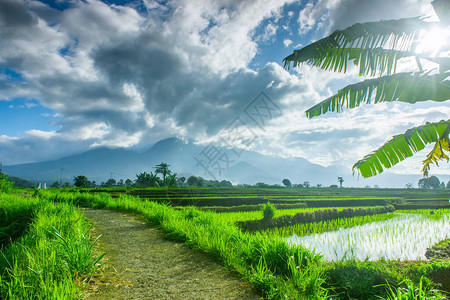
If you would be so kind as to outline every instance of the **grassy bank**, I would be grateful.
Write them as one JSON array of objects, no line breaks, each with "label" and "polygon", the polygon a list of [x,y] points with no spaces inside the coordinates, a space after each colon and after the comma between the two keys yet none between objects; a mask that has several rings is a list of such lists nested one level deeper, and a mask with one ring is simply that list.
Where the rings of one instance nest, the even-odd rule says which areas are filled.
[{"label": "grassy bank", "polygon": [[326,262],[317,254],[301,246],[288,246],[281,236],[273,235],[264,235],[244,233],[237,226],[222,218],[218,218],[216,213],[200,211],[194,208],[178,210],[166,205],[147,201],[125,195],[113,198],[106,194],[71,193],[52,194],[48,192],[47,197],[53,201],[77,205],[120,210],[136,213],[148,222],[161,228],[169,239],[183,242],[193,248],[202,250],[230,269],[235,271],[252,283],[256,290],[267,298],[282,299],[324,299],[330,296],[336,299],[347,299],[356,297],[360,299],[374,299],[378,297],[387,298],[390,288],[397,292],[397,287],[405,288],[417,286],[423,275],[422,291],[433,288],[433,282],[430,278],[434,271],[449,269],[449,262],[402,262],[400,269],[398,262],[384,261],[371,262],[365,261],[343,261],[334,263]]},{"label": "grassy bank", "polygon": [[94,254],[93,243],[89,233],[90,224],[85,220],[82,212],[72,205],[65,203],[56,204],[49,201],[47,197],[29,197],[0,193],[0,236],[2,243],[0,255],[0,299],[75,299],[79,297],[80,285],[76,283],[81,281],[95,271],[97,260],[101,259]]}]

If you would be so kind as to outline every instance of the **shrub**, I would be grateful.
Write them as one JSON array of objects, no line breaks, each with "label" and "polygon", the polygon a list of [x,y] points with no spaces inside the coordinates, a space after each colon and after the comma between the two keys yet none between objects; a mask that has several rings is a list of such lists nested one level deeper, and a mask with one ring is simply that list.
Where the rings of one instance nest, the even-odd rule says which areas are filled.
[{"label": "shrub", "polygon": [[266,220],[271,220],[275,215],[276,207],[275,209],[274,205],[269,202],[267,202],[263,207],[262,212],[263,210],[263,219]]},{"label": "shrub", "polygon": [[12,191],[14,184],[13,182],[8,181],[9,177],[5,174],[0,173],[0,193],[2,192],[7,193]]}]

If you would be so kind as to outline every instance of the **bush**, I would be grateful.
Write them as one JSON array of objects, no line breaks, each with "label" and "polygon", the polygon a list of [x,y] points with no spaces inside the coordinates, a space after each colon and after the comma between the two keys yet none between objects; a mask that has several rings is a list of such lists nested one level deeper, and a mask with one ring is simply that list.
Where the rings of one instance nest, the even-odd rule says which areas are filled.
[{"label": "bush", "polygon": [[269,202],[267,202],[263,207],[262,212],[263,210],[263,219],[266,220],[272,220],[275,215],[276,207],[275,209],[274,205]]},{"label": "bush", "polygon": [[0,173],[0,192],[2,192],[7,193],[12,191],[14,184],[13,182],[8,181],[9,177],[5,174]]}]

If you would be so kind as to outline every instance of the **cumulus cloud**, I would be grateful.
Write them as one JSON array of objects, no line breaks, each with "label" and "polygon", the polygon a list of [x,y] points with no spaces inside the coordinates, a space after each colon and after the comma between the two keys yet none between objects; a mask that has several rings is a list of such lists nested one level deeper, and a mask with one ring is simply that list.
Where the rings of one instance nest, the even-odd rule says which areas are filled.
[{"label": "cumulus cloud", "polygon": [[[286,156],[302,156],[324,165],[342,163],[348,166],[358,157],[375,148],[389,136],[397,133],[430,117],[442,118],[449,110],[444,105],[426,106],[423,111],[404,108],[385,115],[385,108],[364,108],[310,120],[305,119],[304,110],[330,95],[347,82],[355,81],[354,72],[347,75],[330,73],[305,66],[289,73],[277,63],[269,62],[256,69],[248,67],[260,49],[258,43],[273,42],[281,31],[278,23],[287,0],[270,1],[201,1],[175,0],[164,3],[150,0],[142,1],[140,8],[133,6],[109,5],[97,0],[72,1],[67,9],[60,11],[35,0],[2,0],[0,6],[0,68],[7,68],[18,74],[16,78],[0,75],[1,101],[19,98],[33,99],[57,112],[59,129],[54,131],[30,130],[17,137],[0,136],[0,156],[7,157],[10,163],[37,161],[72,154],[95,147],[141,147],[172,135],[201,141],[211,140],[235,118],[242,115],[245,108],[262,90],[281,108],[282,116],[271,121],[263,132],[255,126],[260,138],[250,148],[257,151]],[[417,15],[426,12],[429,2],[417,0],[386,1],[320,0],[303,5],[298,15],[300,34],[312,33],[318,36],[336,27],[347,26],[359,21]],[[281,47],[288,47],[293,43],[290,36],[280,40]],[[295,20],[297,14],[289,8],[284,17]],[[261,26],[261,34],[255,37],[255,30]]]},{"label": "cumulus cloud", "polygon": [[299,33],[302,35],[312,32],[316,39],[329,34],[336,29],[343,29],[352,25],[358,23],[382,20],[395,19],[418,16],[430,16],[435,14],[429,0],[402,0],[396,1],[384,0],[380,1],[364,0],[320,0],[316,1],[309,1],[300,12],[298,17]]},{"label": "cumulus cloud", "polygon": [[293,41],[289,39],[285,39],[284,38],[283,43],[285,46],[285,47],[289,47],[293,42]]}]

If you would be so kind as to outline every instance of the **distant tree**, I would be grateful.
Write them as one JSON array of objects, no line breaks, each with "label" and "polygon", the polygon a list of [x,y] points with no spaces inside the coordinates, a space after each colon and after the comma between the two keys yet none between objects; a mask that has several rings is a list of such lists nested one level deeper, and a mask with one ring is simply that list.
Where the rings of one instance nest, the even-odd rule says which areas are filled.
[{"label": "distant tree", "polygon": [[96,181],[90,181],[89,183],[89,187],[92,188],[97,188],[98,187]]},{"label": "distant tree", "polygon": [[85,188],[88,187],[88,182],[89,182],[87,177],[82,175],[78,175],[80,176],[74,177],[74,185],[77,187],[81,187]]},{"label": "distant tree", "polygon": [[112,178],[108,179],[104,184],[103,187],[111,187],[116,186],[116,180]]},{"label": "distant tree", "polygon": [[322,184],[317,184],[317,188],[322,188]]},{"label": "distant tree", "polygon": [[160,180],[156,175],[151,172],[152,173],[148,173],[144,171],[143,173],[136,174],[137,179],[136,180],[136,185],[140,187],[155,187],[160,186]]},{"label": "distant tree", "polygon": [[263,182],[257,182],[255,185],[255,187],[260,188],[268,188],[269,186],[269,185]]},{"label": "distant tree", "polygon": [[165,163],[161,162],[161,163],[157,165],[154,167],[155,171],[155,175],[160,174],[162,174],[163,178],[163,181],[165,184],[166,180],[166,176],[171,174],[171,170],[170,172],[169,167],[171,165],[169,165]]},{"label": "distant tree", "polygon": [[440,187],[440,183],[439,179],[435,176],[430,176],[432,177],[425,177],[419,180],[418,184],[419,188],[430,188],[437,189]]},{"label": "distant tree", "polygon": [[413,184],[412,183],[408,183],[404,186],[408,189],[409,189],[413,187]]},{"label": "distant tree", "polygon": [[123,179],[120,179],[117,183],[116,185],[121,187],[124,186],[124,183]]},{"label": "distant tree", "polygon": [[55,181],[55,183],[54,181],[50,187],[51,188],[59,188],[60,187],[60,183],[57,181]]},{"label": "distant tree", "polygon": [[196,186],[199,187],[204,187],[205,185],[205,181],[202,177],[198,176],[200,177],[197,177],[197,182]]},{"label": "distant tree", "polygon": [[167,175],[166,182],[165,181],[166,186],[172,187],[176,187],[177,185],[177,173],[175,173],[173,174]]},{"label": "distant tree", "polygon": [[446,186],[444,182],[441,182],[440,185],[440,189],[445,189]]},{"label": "distant tree", "polygon": [[232,183],[230,181],[226,180],[222,180],[221,182],[220,180],[220,187],[233,187]]},{"label": "distant tree", "polygon": [[450,179],[447,183],[446,188],[449,189],[450,189]]},{"label": "distant tree", "polygon": [[187,184],[192,187],[196,186],[198,181],[198,178],[195,176],[190,176],[187,180]]},{"label": "distant tree", "polygon": [[337,179],[340,185],[340,188],[342,188],[342,184],[344,181],[343,177],[338,177]]},{"label": "distant tree", "polygon": [[12,191],[14,184],[13,182],[9,181],[9,177],[6,174],[0,173],[0,192],[2,192],[6,193]]},{"label": "distant tree", "polygon": [[330,185],[330,188],[338,188],[338,185],[332,184],[334,185]]},{"label": "distant tree", "polygon": [[125,183],[125,187],[126,185],[128,187],[133,185],[133,181],[129,179],[126,179]]},{"label": "distant tree", "polygon": [[283,179],[282,182],[285,186],[285,187],[289,188],[293,186],[292,185],[289,179]]},{"label": "distant tree", "polygon": [[310,186],[310,185],[309,181],[304,181],[303,185],[305,188],[309,188]]},{"label": "distant tree", "polygon": [[69,182],[64,182],[63,187],[63,188],[67,188],[71,186]]},{"label": "distant tree", "polygon": [[182,186],[184,186],[182,185],[186,182],[186,178],[184,177],[179,177],[181,178],[177,178],[179,179],[177,180],[179,185]]},{"label": "distant tree", "polygon": [[217,180],[209,180],[207,184],[209,188],[210,187],[218,187],[220,186],[220,182]]}]

